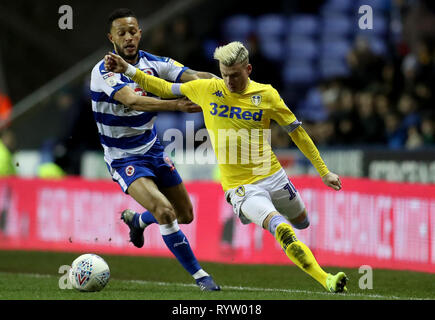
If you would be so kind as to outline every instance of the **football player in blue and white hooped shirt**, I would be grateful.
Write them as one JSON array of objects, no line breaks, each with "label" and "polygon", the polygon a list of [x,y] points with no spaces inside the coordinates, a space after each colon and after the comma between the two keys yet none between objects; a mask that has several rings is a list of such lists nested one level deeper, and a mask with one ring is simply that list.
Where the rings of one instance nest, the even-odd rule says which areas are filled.
[{"label": "football player in blue and white hooped shirt", "polygon": [[[92,107],[107,165],[114,181],[118,182],[124,192],[130,195],[148,211],[140,214],[128,209],[123,211],[121,217],[130,229],[130,239],[136,247],[142,247],[144,243],[143,231],[147,225],[158,222],[164,242],[182,265],[194,278],[201,290],[220,290],[210,275],[201,268],[192,251],[189,243],[177,223],[190,223],[193,219],[193,211],[191,202],[185,187],[173,163],[164,152],[164,148],[158,140],[154,126],[158,111],[175,111],[198,112],[202,109],[187,100],[161,100],[145,92],[126,76],[105,71],[103,59],[92,69],[91,84]],[[144,71],[172,82],[185,82],[197,79],[214,77],[211,73],[194,71],[171,59],[161,57],[139,50],[138,46],[141,38],[141,30],[135,15],[130,9],[117,9],[109,17],[109,30],[108,37],[116,52],[131,64]]]}]

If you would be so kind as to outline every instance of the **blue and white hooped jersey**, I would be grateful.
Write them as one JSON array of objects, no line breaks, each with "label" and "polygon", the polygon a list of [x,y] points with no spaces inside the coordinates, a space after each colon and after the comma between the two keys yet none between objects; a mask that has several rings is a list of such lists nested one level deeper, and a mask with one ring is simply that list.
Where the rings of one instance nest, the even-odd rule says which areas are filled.
[{"label": "blue and white hooped jersey", "polygon": [[[149,96],[155,96],[150,93],[145,92],[134,82],[124,75],[106,71],[104,68],[104,60],[100,60],[92,70],[90,87],[93,113],[96,122],[101,143],[103,147],[105,161],[110,165],[113,160],[144,154],[150,149],[157,139],[156,131],[154,125],[157,116],[157,112],[143,112],[133,110],[123,105],[113,98],[116,92],[125,86],[131,87],[138,95]],[[172,59],[156,56],[140,50],[138,63],[134,66],[143,71],[163,79],[173,82],[179,82],[180,77],[187,68]]]}]

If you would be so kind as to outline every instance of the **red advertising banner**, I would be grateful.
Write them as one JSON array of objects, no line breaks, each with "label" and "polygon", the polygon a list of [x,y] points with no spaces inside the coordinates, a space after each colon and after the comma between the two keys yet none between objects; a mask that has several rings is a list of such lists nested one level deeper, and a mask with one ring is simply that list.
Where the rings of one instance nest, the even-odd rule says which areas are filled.
[{"label": "red advertising banner", "polygon": [[[369,265],[374,268],[403,269],[435,273],[435,185],[381,182],[364,179],[342,178],[343,189],[337,192],[325,187],[319,178],[307,177],[291,178],[306,204],[311,224],[308,229],[296,231],[298,237],[310,247],[320,264],[326,266],[358,267],[362,265]],[[120,219],[120,212],[127,208],[142,212],[142,208],[130,197],[124,194],[116,183],[105,180],[91,181],[78,178],[72,178],[56,181],[30,179],[9,178],[0,180],[0,250],[45,250],[157,256],[171,256],[162,239],[157,225],[150,225],[145,232],[145,246],[138,250],[128,240],[128,229]],[[243,225],[233,213],[232,208],[225,200],[222,189],[216,182],[198,182],[185,183],[194,205],[195,219],[190,225],[180,225],[199,260],[229,263],[291,264],[271,234],[253,224]]]}]

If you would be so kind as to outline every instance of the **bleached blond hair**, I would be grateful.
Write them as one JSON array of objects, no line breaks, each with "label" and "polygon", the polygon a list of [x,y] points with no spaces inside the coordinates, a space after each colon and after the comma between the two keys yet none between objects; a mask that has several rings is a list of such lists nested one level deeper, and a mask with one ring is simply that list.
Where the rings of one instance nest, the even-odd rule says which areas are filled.
[{"label": "bleached blond hair", "polygon": [[232,66],[238,63],[245,64],[249,63],[249,53],[245,46],[239,41],[235,41],[223,46],[221,46],[216,48],[214,54],[214,59],[218,60],[221,63],[226,66]]}]

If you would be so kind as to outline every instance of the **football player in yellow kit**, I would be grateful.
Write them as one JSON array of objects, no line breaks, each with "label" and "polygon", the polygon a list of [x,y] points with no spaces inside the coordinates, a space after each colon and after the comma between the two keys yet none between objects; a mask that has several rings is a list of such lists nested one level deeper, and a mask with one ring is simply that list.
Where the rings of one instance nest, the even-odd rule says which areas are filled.
[{"label": "football player in yellow kit", "polygon": [[235,214],[246,224],[252,222],[271,232],[284,250],[286,254],[296,265],[315,279],[327,290],[334,293],[347,291],[346,285],[348,278],[342,271],[334,275],[325,272],[318,264],[310,249],[296,237],[292,226],[298,229],[308,228],[309,222],[306,208],[299,194],[287,176],[272,150],[267,140],[271,118],[286,130],[296,145],[315,167],[325,184],[335,190],[341,190],[341,181],[337,175],[329,171],[311,139],[275,89],[270,85],[257,83],[249,78],[253,68],[249,61],[249,52],[241,42],[232,42],[215,50],[214,57],[218,61],[222,78],[202,79],[180,84],[171,83],[147,74],[130,65],[117,55],[110,53],[105,57],[105,69],[113,72],[124,73],[144,89],[163,98],[170,98],[185,96],[202,108],[205,122],[218,163],[221,174],[221,182],[227,200],[233,207]]}]

